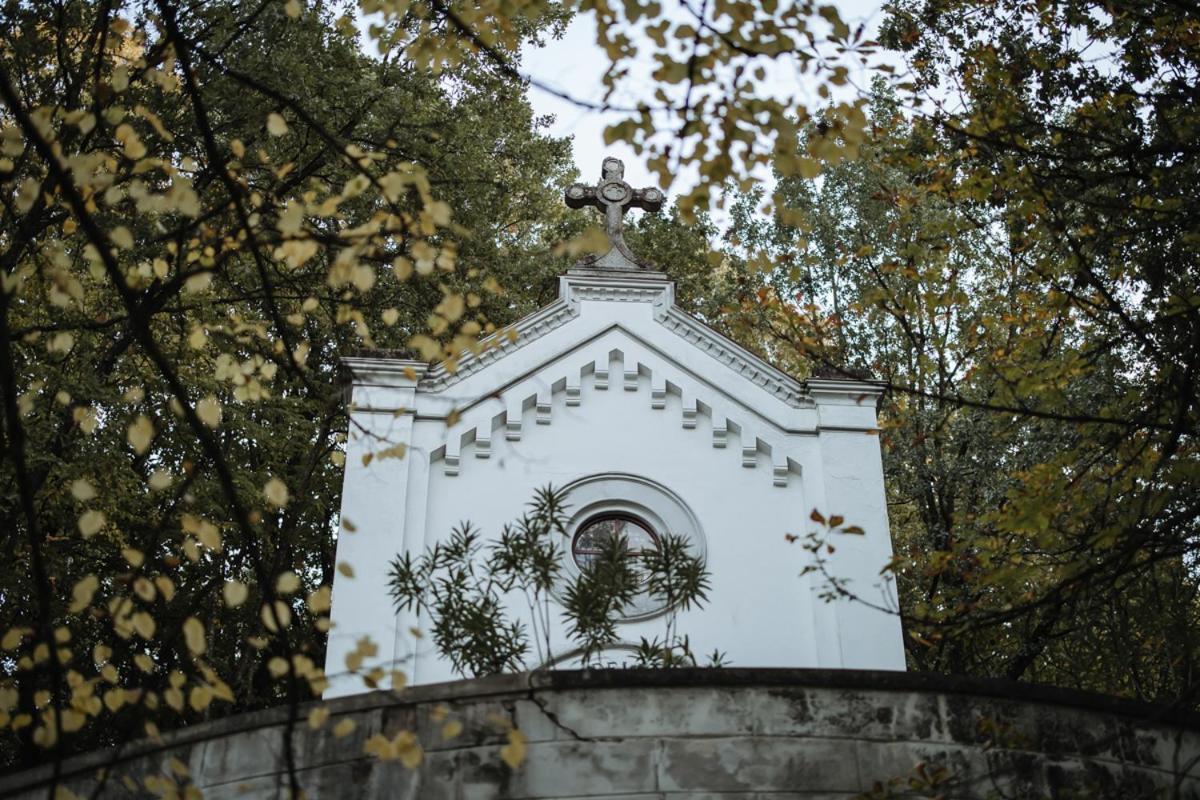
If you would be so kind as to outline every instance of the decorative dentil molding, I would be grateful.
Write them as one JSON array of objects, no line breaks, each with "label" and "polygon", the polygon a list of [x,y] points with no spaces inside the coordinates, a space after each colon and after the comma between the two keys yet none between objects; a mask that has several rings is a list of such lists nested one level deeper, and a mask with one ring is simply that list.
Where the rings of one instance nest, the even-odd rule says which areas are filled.
[{"label": "decorative dentil molding", "polygon": [[[509,397],[505,401],[505,411],[500,415],[489,409],[481,411],[480,416],[461,422],[448,432],[447,444],[433,450],[430,456],[431,464],[440,461],[446,476],[457,476],[462,466],[461,452],[464,445],[474,443],[474,457],[481,459],[491,458],[493,430],[503,430],[506,441],[521,441],[528,419],[537,425],[551,425],[553,420],[553,396],[562,393],[567,405],[579,406],[583,401],[582,379],[586,374],[592,377],[591,388],[595,391],[609,391],[610,356],[589,360],[552,383],[552,389],[541,389],[526,396]],[[781,447],[747,426],[732,420],[667,378],[662,370],[635,359],[627,359],[623,351],[615,350],[610,353],[618,361],[624,391],[637,392],[641,389],[641,375],[648,375],[650,387],[649,408],[654,411],[666,409],[667,394],[679,395],[681,402],[680,425],[687,430],[696,429],[698,416],[708,417],[711,423],[711,447],[724,450],[731,429],[740,436],[739,463],[746,468],[757,468],[761,453],[768,453],[771,461],[770,473],[774,486],[787,487],[790,475],[800,474],[800,465],[785,455]]]}]

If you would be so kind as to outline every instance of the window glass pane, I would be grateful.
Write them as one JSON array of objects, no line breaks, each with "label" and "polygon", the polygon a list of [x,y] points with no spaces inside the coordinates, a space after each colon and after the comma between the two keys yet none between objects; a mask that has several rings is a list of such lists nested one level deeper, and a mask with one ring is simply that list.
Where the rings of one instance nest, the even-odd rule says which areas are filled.
[{"label": "window glass pane", "polygon": [[588,569],[597,559],[606,543],[616,536],[625,536],[628,553],[638,553],[655,549],[657,545],[657,541],[652,531],[641,522],[628,517],[608,516],[588,521],[577,533],[572,543],[573,558],[582,569]]}]

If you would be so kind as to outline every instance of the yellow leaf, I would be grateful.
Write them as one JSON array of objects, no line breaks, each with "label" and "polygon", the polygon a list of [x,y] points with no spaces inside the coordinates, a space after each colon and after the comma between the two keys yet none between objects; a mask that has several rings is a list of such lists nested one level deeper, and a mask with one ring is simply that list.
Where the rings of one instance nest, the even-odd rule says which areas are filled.
[{"label": "yellow leaf", "polygon": [[352,567],[349,563],[343,561],[338,563],[337,568],[338,572],[348,578],[353,578],[355,573]]},{"label": "yellow leaf", "polygon": [[822,169],[820,162],[813,159],[801,157],[797,159],[797,170],[802,177],[806,179],[811,179],[815,178],[821,173]]},{"label": "yellow leaf", "polygon": [[415,262],[415,266],[416,272],[420,275],[429,275],[433,270],[437,255],[437,251],[435,247],[422,239],[412,244],[411,249],[411,253]]},{"label": "yellow leaf", "polygon": [[147,151],[145,146],[140,140],[136,132],[132,126],[127,123],[118,126],[114,132],[115,137],[123,146],[123,151],[126,157],[132,160],[136,160],[145,156]]},{"label": "yellow leaf", "polygon": [[582,234],[569,240],[555,249],[560,250],[567,255],[573,257],[583,254],[602,254],[611,249],[611,242],[601,226],[591,225]]},{"label": "yellow leaf", "polygon": [[420,765],[423,759],[423,751],[414,734],[409,731],[401,731],[392,742],[395,752],[404,767],[414,769]]},{"label": "yellow leaf", "polygon": [[[89,575],[76,583],[72,591],[72,602],[69,608],[69,613],[77,613],[88,607],[99,587],[99,581],[95,575]],[[6,645],[6,649],[11,649]]]},{"label": "yellow leaf", "polygon": [[301,12],[301,6],[298,0],[287,0],[284,6],[285,12],[289,18],[297,18]]},{"label": "yellow leaf", "polygon": [[71,492],[74,498],[81,502],[86,502],[96,497],[96,490],[88,480],[80,478],[72,482],[71,487]]},{"label": "yellow leaf", "polygon": [[159,575],[154,578],[155,584],[159,592],[168,603],[173,599],[175,592],[175,584],[166,576]]},{"label": "yellow leaf", "polygon": [[106,521],[104,513],[95,509],[84,512],[79,518],[78,525],[81,534],[86,538],[91,537],[102,529]]},{"label": "yellow leaf", "polygon": [[443,726],[441,732],[442,741],[449,741],[459,736],[464,728],[460,720],[452,720],[447,721]]},{"label": "yellow leaf", "polygon": [[150,488],[156,491],[161,491],[169,488],[173,481],[173,477],[168,470],[161,468],[157,468],[151,474],[148,481]]},{"label": "yellow leaf", "polygon": [[190,706],[196,711],[202,711],[210,705],[214,694],[209,686],[201,685],[193,688],[190,693],[189,700]]},{"label": "yellow leaf", "polygon": [[48,342],[48,349],[52,352],[68,353],[72,348],[74,344],[74,339],[73,335],[67,332],[59,332]]},{"label": "yellow leaf", "polygon": [[299,578],[296,573],[289,570],[282,573],[277,577],[276,586],[277,592],[281,594],[292,594],[299,588],[300,584]]},{"label": "yellow leaf", "polygon": [[153,638],[156,627],[156,623],[151,615],[145,612],[137,612],[131,617],[131,622],[134,629],[143,639],[149,640]]},{"label": "yellow leaf", "polygon": [[134,245],[134,241],[131,232],[124,226],[117,226],[109,232],[110,239],[119,247],[126,250],[131,249]]},{"label": "yellow leaf", "polygon": [[184,287],[185,291],[189,293],[199,293],[208,289],[212,282],[213,276],[211,272],[206,270],[192,274],[186,279]]},{"label": "yellow leaf", "polygon": [[280,677],[284,675],[288,672],[288,663],[286,659],[277,656],[270,659],[268,663],[268,669],[272,676],[276,677]]},{"label": "yellow leaf", "polygon": [[124,689],[118,687],[105,691],[103,698],[104,706],[111,712],[115,712],[121,708],[126,702],[126,693]]},{"label": "yellow leaf", "polygon": [[413,269],[412,262],[407,258],[403,256],[397,256],[392,263],[394,272],[398,280],[405,281],[412,275]]},{"label": "yellow leaf", "polygon": [[310,239],[290,239],[281,244],[274,252],[275,257],[283,260],[290,266],[294,268],[300,267],[319,251],[319,243]]},{"label": "yellow leaf", "polygon": [[127,562],[131,566],[135,568],[140,567],[144,560],[144,555],[141,551],[131,548],[123,548],[121,552],[123,557]]},{"label": "yellow leaf", "polygon": [[128,68],[124,66],[120,66],[113,69],[110,80],[110,84],[114,92],[119,93],[123,92],[128,88],[129,82],[129,77]]},{"label": "yellow leaf", "polygon": [[183,624],[183,630],[185,641],[189,651],[194,655],[199,656],[204,654],[207,646],[204,626],[196,617],[189,617]]},{"label": "yellow leaf", "polygon": [[449,322],[454,322],[460,319],[465,310],[465,298],[462,294],[452,293],[446,296],[440,304],[436,307],[435,311],[440,314]]},{"label": "yellow leaf", "polygon": [[320,728],[324,725],[328,718],[330,713],[328,708],[324,706],[319,706],[310,711],[307,721],[310,728],[315,730]]},{"label": "yellow leaf", "polygon": [[211,428],[215,428],[219,426],[222,418],[222,408],[220,403],[214,395],[208,395],[200,400],[196,405],[196,411],[197,415],[204,424]]},{"label": "yellow leaf", "polygon": [[325,585],[320,587],[308,595],[307,600],[307,604],[310,610],[316,614],[322,614],[329,610],[331,606],[331,591],[329,586]]},{"label": "yellow leaf", "polygon": [[145,415],[141,415],[129,426],[127,436],[129,443],[139,455],[145,453],[149,447],[154,434],[154,426]]},{"label": "yellow leaf", "polygon": [[280,232],[286,235],[293,235],[299,232],[303,224],[305,208],[303,203],[298,201],[292,200],[285,208],[283,212],[279,215],[276,225]]},{"label": "yellow leaf", "polygon": [[275,112],[271,112],[267,118],[267,129],[270,134],[277,137],[285,135],[288,131],[288,126],[283,116]]},{"label": "yellow leaf", "polygon": [[0,640],[0,649],[9,650],[15,650],[20,644],[24,635],[23,629],[17,628],[11,628],[5,634],[2,640]]},{"label": "yellow leaf", "polygon": [[510,768],[515,769],[522,763],[526,755],[526,740],[522,733],[516,729],[512,729],[508,731],[508,744],[501,748],[500,753],[501,758]]},{"label": "yellow leaf", "polygon": [[271,605],[264,604],[260,610],[260,617],[267,630],[271,632],[278,632],[279,629],[287,627],[290,623],[291,619],[291,612],[289,607],[282,601],[276,601]]},{"label": "yellow leaf", "polygon": [[182,527],[184,531],[193,535],[206,547],[215,552],[220,552],[222,548],[222,539],[218,528],[213,523],[190,514],[184,514],[181,519]]},{"label": "yellow leaf", "polygon": [[389,760],[394,757],[394,749],[391,742],[387,737],[380,733],[376,733],[367,739],[363,746],[363,750],[365,754],[373,756],[381,760]]},{"label": "yellow leaf", "polygon": [[354,720],[347,718],[337,723],[333,729],[333,733],[336,738],[343,738],[353,732],[355,725]]},{"label": "yellow leaf", "polygon": [[271,477],[263,487],[263,495],[267,502],[274,507],[281,508],[287,505],[289,498],[288,488],[284,482],[276,477]]},{"label": "yellow leaf", "polygon": [[443,201],[435,201],[428,205],[428,210],[434,223],[442,228],[450,224],[452,210],[449,204]]},{"label": "yellow leaf", "polygon": [[95,410],[87,407],[76,407],[73,412],[73,418],[79,425],[81,430],[86,434],[91,434],[97,426],[98,420]]},{"label": "yellow leaf", "polygon": [[226,607],[233,608],[240,606],[248,597],[248,587],[244,584],[235,580],[226,583],[223,588],[223,597]]}]

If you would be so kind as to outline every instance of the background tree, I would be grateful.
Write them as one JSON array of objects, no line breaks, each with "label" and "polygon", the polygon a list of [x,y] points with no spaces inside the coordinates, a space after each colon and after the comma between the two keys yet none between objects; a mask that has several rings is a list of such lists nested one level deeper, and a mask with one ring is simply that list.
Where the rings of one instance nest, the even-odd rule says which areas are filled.
[{"label": "background tree", "polygon": [[1193,702],[1196,606],[1195,553],[1198,492],[1196,453],[1200,303],[1197,293],[1197,66],[1197,8],[1169,1],[1111,5],[1071,2],[1032,7],[1016,3],[896,3],[883,40],[908,54],[916,77],[909,91],[928,108],[927,125],[942,145],[914,162],[930,171],[929,194],[973,213],[1003,242],[1019,284],[1018,304],[985,325],[1009,331],[981,369],[988,374],[988,393],[963,397],[1032,427],[1025,446],[1051,445],[1028,466],[1006,472],[1014,483],[998,504],[978,517],[1007,541],[1028,543],[988,567],[994,581],[1018,583],[1023,592],[1011,602],[967,609],[1023,634],[1007,672],[1156,699]]},{"label": "background tree", "polygon": [[[735,242],[768,272],[772,290],[745,303],[742,334],[833,374],[877,374],[891,389],[883,414],[885,454],[911,658],[914,667],[1021,677],[1160,700],[1191,702],[1197,653],[1195,547],[1197,260],[1187,248],[1196,228],[1187,176],[1195,168],[1189,112],[1165,104],[1193,63],[1178,47],[1179,29],[1140,15],[1143,27],[1077,3],[1057,6],[1044,17],[1024,17],[1024,5],[930,4],[896,8],[887,28],[892,42],[912,47],[921,81],[894,94],[878,85],[870,133],[856,160],[828,164],[819,184],[782,177],[769,225],[742,212],[734,229]],[[1091,38],[1114,47],[1112,71],[1087,60],[1074,46]],[[937,101],[935,114],[912,113],[900,104],[926,88]],[[966,87],[953,114],[945,94],[961,74]],[[807,128],[800,147],[828,132],[820,119]],[[1104,112],[1113,105],[1137,107],[1127,115]]]},{"label": "background tree", "polygon": [[[427,349],[474,335],[535,308],[558,263],[545,257],[559,184],[567,178],[568,144],[545,137],[520,88],[476,61],[440,78],[401,59],[365,57],[353,30],[325,11],[290,15],[282,4],[211,3],[185,14],[173,5],[76,4],[13,6],[4,11],[5,177],[3,340],[0,370],[7,395],[4,528],[9,553],[0,580],[4,672],[18,680],[4,689],[5,752],[28,763],[57,742],[56,729],[72,733],[71,748],[118,741],[215,713],[301,699],[319,686],[341,476],[341,444],[346,428],[337,376],[337,356],[355,348],[407,346],[417,332],[427,333]],[[528,29],[531,36],[562,19],[551,13]],[[56,171],[38,148],[65,153]]]}]

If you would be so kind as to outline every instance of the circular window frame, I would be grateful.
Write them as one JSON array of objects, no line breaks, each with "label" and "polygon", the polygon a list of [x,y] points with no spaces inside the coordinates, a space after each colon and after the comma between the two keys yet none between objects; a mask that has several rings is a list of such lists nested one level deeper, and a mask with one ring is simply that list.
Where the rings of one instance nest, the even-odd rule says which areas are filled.
[{"label": "circular window frame", "polygon": [[[578,540],[591,526],[610,521],[618,521],[638,527],[651,541],[653,547],[657,549],[659,545],[659,535],[650,524],[638,517],[627,513],[603,513],[586,518],[578,525],[570,541],[570,554],[577,567],[584,568],[579,562],[580,550],[578,546]],[[593,555],[598,555],[603,551],[593,550],[586,553]],[[628,551],[635,553],[646,552],[644,549]]]},{"label": "circular window frame", "polygon": [[[642,525],[658,540],[666,532],[686,537],[693,553],[703,559],[707,556],[706,539],[697,517],[677,494],[661,484],[639,476],[621,473],[605,473],[582,478],[564,486],[570,514],[564,533],[562,567],[564,577],[554,593],[561,603],[566,584],[581,576],[581,569],[574,559],[573,544],[577,535],[586,525],[604,516],[630,518]],[[618,622],[634,622],[654,618],[669,610],[667,604],[641,592]]]}]

